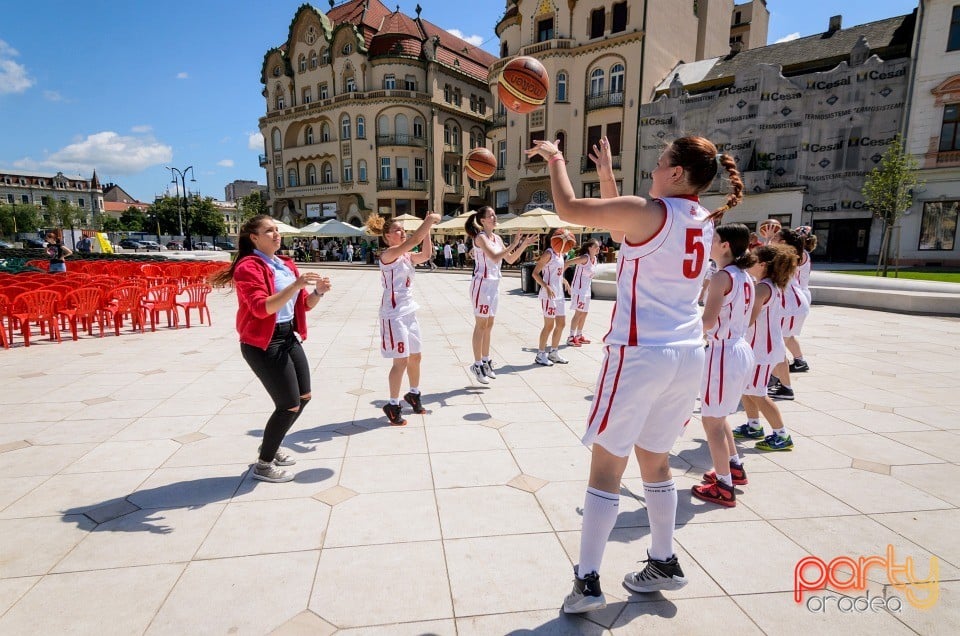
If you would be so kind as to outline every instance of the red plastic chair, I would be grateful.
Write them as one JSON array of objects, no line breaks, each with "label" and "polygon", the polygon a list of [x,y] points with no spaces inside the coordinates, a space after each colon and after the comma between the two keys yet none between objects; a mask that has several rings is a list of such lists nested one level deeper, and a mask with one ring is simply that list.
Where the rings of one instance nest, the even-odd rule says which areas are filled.
[{"label": "red plastic chair", "polygon": [[190,328],[190,309],[195,307],[198,311],[200,324],[204,324],[203,319],[204,312],[206,312],[208,324],[212,325],[212,318],[206,300],[208,294],[212,291],[212,287],[205,283],[195,283],[184,286],[183,293],[187,294],[187,300],[177,304],[184,309],[187,327]]},{"label": "red plastic chair", "polygon": [[37,323],[41,330],[41,335],[45,333],[46,328],[50,328],[50,339],[61,343],[57,307],[59,299],[58,292],[40,289],[23,293],[15,298],[12,316],[19,326],[26,346],[30,347],[31,323]]},{"label": "red plastic chair", "polygon": [[6,328],[3,324],[2,320],[9,314],[9,301],[5,295],[0,295],[0,344],[6,349],[10,349],[10,339],[8,339]]},{"label": "red plastic chair", "polygon": [[140,288],[134,285],[123,285],[112,289],[105,293],[104,297],[103,310],[112,322],[117,336],[119,336],[124,315],[130,317],[132,329],[144,332],[144,318],[142,302],[143,295]]},{"label": "red plastic chair", "polygon": [[104,320],[101,305],[102,291],[96,287],[83,287],[67,294],[62,303],[59,312],[61,316],[66,318],[69,324],[73,340],[78,340],[77,322],[81,320],[81,325],[86,328],[88,334],[92,336],[92,326],[95,319],[99,326],[99,336],[103,338],[104,328]]},{"label": "red plastic chair", "polygon": [[145,311],[150,317],[152,331],[156,331],[156,322],[161,311],[166,313],[168,327],[179,328],[179,315],[177,299],[178,287],[174,284],[154,286],[148,290],[144,298],[143,305]]}]

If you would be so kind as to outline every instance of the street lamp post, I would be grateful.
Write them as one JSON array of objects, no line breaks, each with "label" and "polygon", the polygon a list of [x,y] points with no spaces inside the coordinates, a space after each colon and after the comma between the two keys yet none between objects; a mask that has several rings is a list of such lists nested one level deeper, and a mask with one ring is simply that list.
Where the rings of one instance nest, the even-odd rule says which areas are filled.
[{"label": "street lamp post", "polygon": [[[185,249],[189,244],[189,249],[193,249],[190,230],[190,221],[185,182],[185,177],[187,173],[191,173],[191,182],[196,183],[193,171],[193,167],[191,165],[182,171],[174,167],[165,167],[172,173],[172,183],[178,185],[177,177],[179,177],[184,210],[182,216],[180,213],[180,202],[181,196],[177,198],[180,235],[184,237]],[[187,217],[186,234],[184,232],[183,216]]]}]

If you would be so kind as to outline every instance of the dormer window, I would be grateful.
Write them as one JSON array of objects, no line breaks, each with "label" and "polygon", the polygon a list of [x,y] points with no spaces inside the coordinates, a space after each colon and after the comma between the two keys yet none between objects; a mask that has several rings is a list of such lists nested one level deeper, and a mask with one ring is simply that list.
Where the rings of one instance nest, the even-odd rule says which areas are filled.
[{"label": "dormer window", "polygon": [[273,69],[272,73],[274,77],[279,77],[281,74],[281,69],[279,65],[278,65],[273,68]]},{"label": "dormer window", "polygon": [[349,55],[352,53],[353,49],[352,44],[348,43],[343,46],[342,50],[342,54],[345,55]]}]

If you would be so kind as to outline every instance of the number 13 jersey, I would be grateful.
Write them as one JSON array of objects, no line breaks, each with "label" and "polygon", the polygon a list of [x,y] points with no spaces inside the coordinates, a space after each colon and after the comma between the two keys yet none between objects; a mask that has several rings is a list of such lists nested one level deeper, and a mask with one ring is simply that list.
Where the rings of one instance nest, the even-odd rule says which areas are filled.
[{"label": "number 13 jersey", "polygon": [[664,224],[655,235],[643,243],[632,244],[625,239],[620,248],[617,261],[617,296],[611,320],[611,327],[604,339],[605,344],[637,346],[702,346],[702,321],[698,310],[697,301],[705,275],[714,232],[714,224],[706,220],[710,212],[701,206],[697,197],[659,198],[666,211]]}]

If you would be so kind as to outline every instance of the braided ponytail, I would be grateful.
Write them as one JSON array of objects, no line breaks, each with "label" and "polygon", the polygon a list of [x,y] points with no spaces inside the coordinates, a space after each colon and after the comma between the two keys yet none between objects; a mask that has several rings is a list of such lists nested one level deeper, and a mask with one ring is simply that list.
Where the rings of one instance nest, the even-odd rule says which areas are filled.
[{"label": "braided ponytail", "polygon": [[708,218],[716,222],[721,220],[725,212],[739,204],[742,200],[744,187],[739,171],[733,157],[726,153],[717,154],[718,173],[721,166],[727,173],[726,177],[730,184],[730,193],[727,195],[726,204],[716,209]]}]

